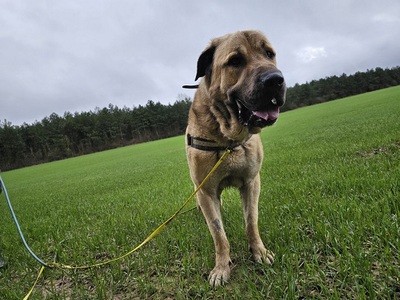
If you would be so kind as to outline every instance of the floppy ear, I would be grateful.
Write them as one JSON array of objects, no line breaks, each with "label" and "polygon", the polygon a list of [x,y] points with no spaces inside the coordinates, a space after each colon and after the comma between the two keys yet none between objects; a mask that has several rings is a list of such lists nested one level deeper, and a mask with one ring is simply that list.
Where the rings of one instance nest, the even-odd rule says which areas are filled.
[{"label": "floppy ear", "polygon": [[197,73],[195,78],[195,82],[198,78],[205,76],[206,75],[211,75],[213,59],[216,47],[215,45],[211,45],[211,46],[204,50],[200,56],[197,63]]}]

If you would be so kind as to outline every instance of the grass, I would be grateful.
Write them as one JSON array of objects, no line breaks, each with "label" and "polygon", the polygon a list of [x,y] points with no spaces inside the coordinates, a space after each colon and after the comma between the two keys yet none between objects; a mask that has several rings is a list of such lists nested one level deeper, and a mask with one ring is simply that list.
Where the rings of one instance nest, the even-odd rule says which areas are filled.
[{"label": "grass", "polygon": [[[46,269],[31,299],[273,299],[398,299],[400,295],[400,265],[399,260],[400,238],[399,212],[400,202],[400,86],[283,113],[277,125],[262,131],[265,155],[262,171],[259,223],[261,234],[268,248],[276,253],[274,266],[265,266],[253,263],[246,242],[239,196],[236,190],[230,188],[224,192],[223,218],[232,251],[233,269],[231,280],[225,287],[210,289],[206,279],[214,263],[214,251],[211,237],[201,214],[194,210],[180,216],[158,236],[138,252],[116,263],[87,270],[66,271]],[[33,249],[43,260],[75,265],[84,265],[121,255],[131,250],[176,210],[192,191],[184,150],[183,136],[155,142],[137,145],[3,173],[4,180],[26,238]],[[8,266],[0,270],[0,299],[21,299],[28,292],[40,267],[27,253],[18,237],[3,196],[1,196],[0,251]]]}]

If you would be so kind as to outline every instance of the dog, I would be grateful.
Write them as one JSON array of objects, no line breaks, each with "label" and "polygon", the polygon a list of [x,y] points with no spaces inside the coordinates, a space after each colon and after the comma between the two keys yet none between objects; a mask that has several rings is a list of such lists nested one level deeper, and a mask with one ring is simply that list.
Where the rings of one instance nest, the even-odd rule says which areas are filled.
[{"label": "dog", "polygon": [[221,216],[221,193],[225,187],[238,187],[241,196],[246,230],[249,247],[255,261],[272,264],[274,260],[274,253],[267,250],[259,235],[258,222],[258,200],[260,192],[260,170],[263,157],[263,149],[259,133],[262,128],[274,124],[278,119],[280,107],[284,104],[286,96],[286,86],[284,78],[276,63],[276,53],[268,39],[260,31],[240,31],[213,39],[209,45],[201,54],[198,60],[195,80],[201,79],[189,111],[188,124],[186,131],[186,153],[191,177],[196,189],[227,148],[233,150],[199,191],[197,195],[197,206],[202,211],[215,245],[215,266],[209,276],[209,282],[214,288],[227,282],[230,276],[230,246],[226,236]]}]

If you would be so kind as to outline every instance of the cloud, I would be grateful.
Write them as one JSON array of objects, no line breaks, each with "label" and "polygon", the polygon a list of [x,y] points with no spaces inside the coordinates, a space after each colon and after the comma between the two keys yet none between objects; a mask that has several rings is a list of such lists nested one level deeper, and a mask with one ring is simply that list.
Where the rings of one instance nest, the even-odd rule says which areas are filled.
[{"label": "cloud", "polygon": [[382,14],[377,14],[373,16],[372,20],[375,22],[384,23],[398,23],[400,22],[400,18],[399,16],[395,16],[391,14],[381,13]]},{"label": "cloud", "polygon": [[320,58],[327,57],[327,53],[324,47],[314,47],[308,46],[301,49],[300,49],[298,53],[296,53],[297,56],[302,62],[307,63]]}]

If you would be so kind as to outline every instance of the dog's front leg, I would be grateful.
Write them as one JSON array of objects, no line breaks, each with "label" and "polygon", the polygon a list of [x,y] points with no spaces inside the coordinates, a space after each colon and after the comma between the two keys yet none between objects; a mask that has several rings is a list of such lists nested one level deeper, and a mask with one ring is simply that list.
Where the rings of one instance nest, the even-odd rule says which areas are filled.
[{"label": "dog's front leg", "polygon": [[213,238],[216,254],[215,268],[210,272],[209,281],[212,286],[218,286],[228,281],[230,274],[230,248],[223,225],[221,214],[221,203],[219,195],[211,195],[201,190],[198,194],[198,203],[206,220],[210,232]]},{"label": "dog's front leg", "polygon": [[258,205],[260,190],[260,177],[258,173],[253,181],[249,182],[240,189],[242,200],[245,223],[246,228],[246,232],[250,249],[256,262],[264,262],[268,264],[272,264],[274,260],[274,254],[266,249],[261,239],[259,234],[258,223]]}]

